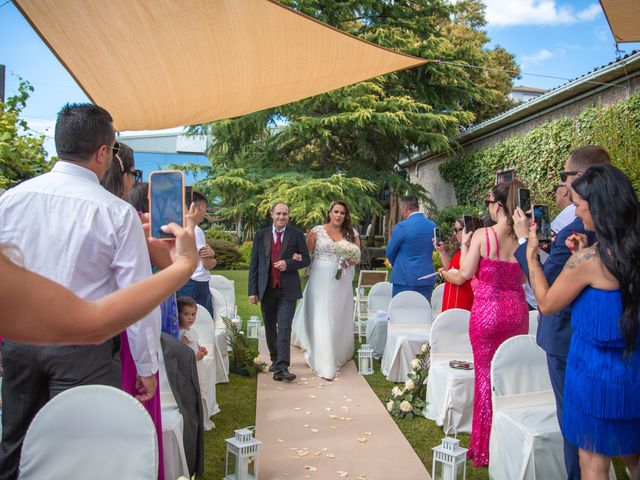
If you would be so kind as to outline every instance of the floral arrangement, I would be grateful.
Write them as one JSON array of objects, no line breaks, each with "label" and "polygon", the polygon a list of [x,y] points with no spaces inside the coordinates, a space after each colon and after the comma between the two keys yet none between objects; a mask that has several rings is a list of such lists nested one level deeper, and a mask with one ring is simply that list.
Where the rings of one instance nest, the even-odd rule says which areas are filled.
[{"label": "floral arrangement", "polygon": [[390,414],[397,418],[405,418],[410,420],[417,416],[422,416],[422,411],[426,405],[425,398],[426,388],[425,381],[427,377],[430,363],[430,348],[426,343],[422,345],[421,350],[411,362],[412,370],[408,375],[408,379],[403,386],[394,386],[391,392],[391,395],[386,403],[386,407]]},{"label": "floral arrangement", "polygon": [[341,277],[344,269],[359,262],[361,257],[361,251],[359,246],[347,240],[341,240],[334,243],[334,249],[335,253],[340,259],[340,264],[335,276],[338,281]]},{"label": "floral arrangement", "polygon": [[241,330],[241,319],[221,316],[226,328],[226,336],[227,344],[231,347],[230,358],[230,371],[247,376],[262,371],[266,371],[267,364],[262,362],[257,351],[251,347],[244,331]]}]

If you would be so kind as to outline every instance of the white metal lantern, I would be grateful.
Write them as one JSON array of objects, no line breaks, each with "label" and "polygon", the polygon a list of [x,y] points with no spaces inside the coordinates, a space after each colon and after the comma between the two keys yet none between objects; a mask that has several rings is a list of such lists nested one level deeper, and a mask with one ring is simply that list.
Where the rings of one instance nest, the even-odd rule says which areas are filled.
[{"label": "white metal lantern", "polygon": [[373,349],[369,344],[364,344],[359,347],[358,353],[358,370],[360,375],[369,375],[374,373],[373,364]]},{"label": "white metal lantern", "polygon": [[235,430],[235,436],[225,440],[227,445],[226,451],[225,468],[225,475],[224,480],[254,480],[258,479],[259,463],[259,448],[262,443],[253,437],[254,426]]},{"label": "white metal lantern", "polygon": [[259,333],[260,321],[257,316],[252,316],[247,322],[247,338],[258,339],[259,337]]},{"label": "white metal lantern", "polygon": [[459,445],[460,440],[446,436],[443,440],[441,444],[433,448],[433,453],[432,480],[466,480],[466,458],[467,450]]}]

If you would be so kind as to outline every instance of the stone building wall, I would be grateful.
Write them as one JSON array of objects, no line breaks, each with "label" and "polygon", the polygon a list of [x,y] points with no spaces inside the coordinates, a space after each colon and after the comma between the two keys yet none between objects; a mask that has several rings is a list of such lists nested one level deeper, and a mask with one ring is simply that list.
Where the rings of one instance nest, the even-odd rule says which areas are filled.
[{"label": "stone building wall", "polygon": [[439,209],[457,204],[454,188],[442,178],[438,170],[438,165],[447,160],[481,149],[492,146],[516,135],[523,135],[547,122],[563,118],[576,118],[588,107],[596,105],[608,106],[619,102],[640,91],[640,75],[636,75],[625,82],[613,87],[592,93],[567,102],[559,107],[555,106],[537,113],[518,122],[514,125],[509,125],[471,141],[450,155],[441,155],[422,160],[408,167],[410,181],[421,185],[429,192]]}]

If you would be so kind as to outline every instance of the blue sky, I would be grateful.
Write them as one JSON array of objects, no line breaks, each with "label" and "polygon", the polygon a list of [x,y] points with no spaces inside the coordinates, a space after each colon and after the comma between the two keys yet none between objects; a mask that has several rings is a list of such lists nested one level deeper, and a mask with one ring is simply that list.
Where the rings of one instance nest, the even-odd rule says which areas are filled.
[{"label": "blue sky", "polygon": [[[523,72],[534,73],[566,78],[574,78],[615,60],[615,48],[612,36],[598,1],[588,0],[485,0],[488,24],[486,28],[493,44],[498,44],[514,54]],[[10,1],[0,8],[0,64],[4,64],[7,70],[6,94],[10,95],[16,91],[18,81],[15,75],[19,75],[30,82],[36,88],[27,105],[24,115],[32,130],[51,135],[56,113],[64,103],[88,101],[86,97],[78,86],[20,14]],[[565,80],[523,75],[515,84],[549,89],[562,84]],[[621,48],[628,53],[634,49],[640,49],[640,44],[622,44]]]}]

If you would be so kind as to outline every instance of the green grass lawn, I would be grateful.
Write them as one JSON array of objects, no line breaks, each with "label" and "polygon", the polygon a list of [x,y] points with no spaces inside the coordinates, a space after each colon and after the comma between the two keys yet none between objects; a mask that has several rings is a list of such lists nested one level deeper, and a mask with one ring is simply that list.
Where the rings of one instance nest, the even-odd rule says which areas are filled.
[{"label": "green grass lawn", "polygon": [[[224,476],[225,438],[233,437],[234,429],[255,425],[256,391],[256,376],[251,378],[230,374],[230,383],[217,385],[217,398],[221,412],[212,418],[216,426],[213,430],[205,433],[205,472],[202,479],[217,480]],[[431,472],[432,460],[432,448],[439,444],[444,435],[442,430],[431,420],[417,417],[412,420],[395,419],[397,424],[429,472]],[[235,283],[238,312],[244,322],[252,315],[260,315],[260,307],[248,303],[247,284],[248,271],[215,271],[216,274],[223,275]],[[374,374],[364,377],[383,404],[388,399],[391,389],[395,384],[386,380],[380,371],[380,361],[375,361],[376,370]],[[468,460],[467,465],[467,478],[471,480],[488,479],[488,470],[484,468],[474,468]],[[618,458],[614,463],[618,479],[625,479],[622,463]],[[468,447],[469,435],[459,434],[462,446]]]}]

